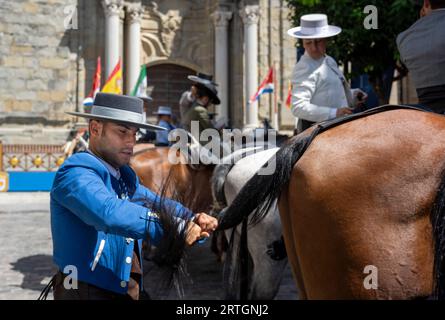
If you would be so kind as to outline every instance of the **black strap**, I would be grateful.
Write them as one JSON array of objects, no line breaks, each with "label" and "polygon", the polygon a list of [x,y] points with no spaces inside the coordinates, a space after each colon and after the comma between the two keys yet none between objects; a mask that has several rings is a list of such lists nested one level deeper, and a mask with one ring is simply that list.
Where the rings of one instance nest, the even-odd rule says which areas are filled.
[{"label": "black strap", "polygon": [[331,128],[347,122],[374,114],[387,111],[403,109],[421,111],[425,112],[429,111],[419,107],[415,107],[410,105],[393,105],[387,104],[389,105],[384,105],[366,110],[362,112],[341,117],[330,120],[324,121],[317,124],[317,126],[320,126],[322,130],[321,132]]},{"label": "black strap", "polygon": [[56,282],[56,278],[57,274],[53,276],[49,282],[45,287],[40,294],[40,295],[37,300],[47,300],[47,297],[49,293],[54,287]]},{"label": "black strap", "polygon": [[428,110],[408,105],[389,105],[384,105],[370,109],[364,111],[356,114],[353,114],[321,122],[314,125],[315,129],[312,131],[310,136],[302,150],[301,155],[305,152],[317,135],[327,130],[348,122],[371,115],[387,111],[404,109],[409,110],[413,110],[425,112],[431,112]]}]

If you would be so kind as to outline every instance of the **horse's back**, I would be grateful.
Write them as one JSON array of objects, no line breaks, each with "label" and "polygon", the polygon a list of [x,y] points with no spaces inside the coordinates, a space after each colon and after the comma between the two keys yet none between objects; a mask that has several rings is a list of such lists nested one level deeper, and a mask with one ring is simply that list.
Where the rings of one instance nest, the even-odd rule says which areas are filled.
[{"label": "horse's back", "polygon": [[168,152],[169,148],[165,147],[153,147],[139,150],[135,152],[130,162],[130,166],[134,169],[142,184],[155,191],[158,191],[166,178],[171,167],[168,161]]},{"label": "horse's back", "polygon": [[[445,117],[429,113],[410,110],[396,110],[373,115],[340,125],[319,135],[294,167],[287,195],[290,223],[285,227],[292,237],[299,263],[298,267],[308,298],[413,298],[431,295],[433,283],[433,244],[430,217],[430,212],[445,163]],[[373,277],[368,277],[369,269]]]}]

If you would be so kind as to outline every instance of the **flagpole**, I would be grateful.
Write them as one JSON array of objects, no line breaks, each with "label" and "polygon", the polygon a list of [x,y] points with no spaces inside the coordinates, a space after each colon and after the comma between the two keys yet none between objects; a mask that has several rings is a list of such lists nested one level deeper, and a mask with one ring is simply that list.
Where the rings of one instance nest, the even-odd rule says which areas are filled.
[{"label": "flagpole", "polygon": [[273,116],[272,123],[273,123],[272,126],[277,130],[279,130],[278,125],[278,117],[277,98],[277,92],[278,90],[276,78],[276,61],[274,61],[273,64],[273,71],[274,91],[274,96],[273,111],[272,118]]}]

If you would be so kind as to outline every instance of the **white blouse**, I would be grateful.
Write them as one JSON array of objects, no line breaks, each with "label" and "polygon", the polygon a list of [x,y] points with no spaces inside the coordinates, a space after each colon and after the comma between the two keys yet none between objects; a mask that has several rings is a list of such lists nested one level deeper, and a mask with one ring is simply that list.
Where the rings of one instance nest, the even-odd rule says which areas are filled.
[{"label": "white blouse", "polygon": [[305,53],[294,67],[292,78],[292,112],[294,116],[308,121],[317,122],[335,118],[336,114],[338,108],[348,107],[348,104],[341,78],[344,77],[333,58],[327,55],[319,60],[315,60]]}]

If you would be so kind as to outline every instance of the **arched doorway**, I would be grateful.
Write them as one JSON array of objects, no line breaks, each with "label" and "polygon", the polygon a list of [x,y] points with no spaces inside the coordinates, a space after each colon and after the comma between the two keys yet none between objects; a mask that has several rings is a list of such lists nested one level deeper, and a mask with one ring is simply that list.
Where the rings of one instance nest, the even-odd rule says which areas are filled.
[{"label": "arched doorway", "polygon": [[158,106],[170,106],[172,109],[174,117],[178,120],[180,115],[179,108],[179,101],[183,92],[189,89],[192,83],[187,77],[188,75],[192,75],[196,73],[195,71],[189,68],[169,63],[165,63],[147,67],[147,76],[148,92],[153,99],[153,101],[149,104],[147,112],[147,118],[153,117],[153,112],[157,110]]}]

